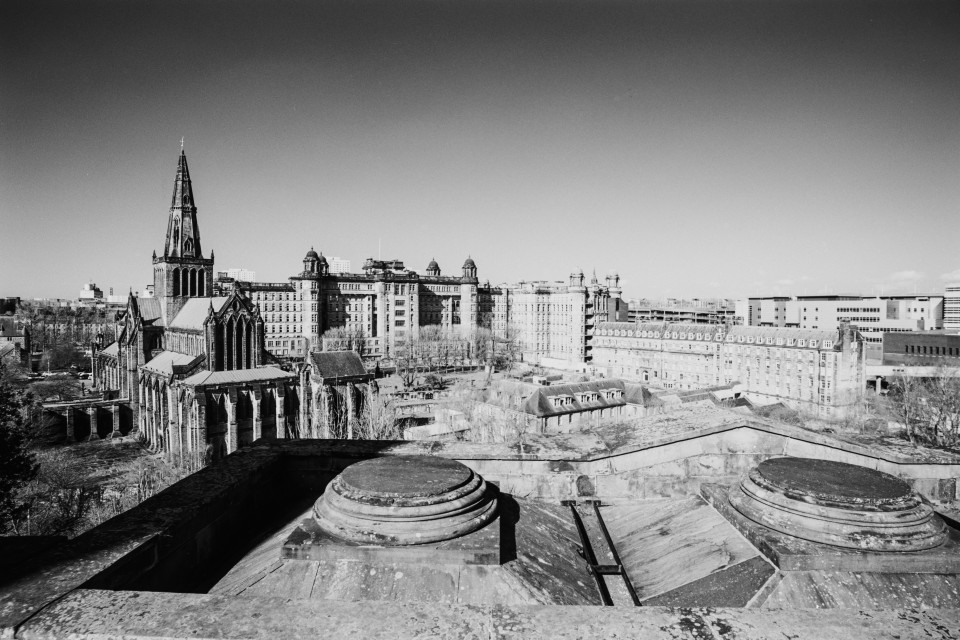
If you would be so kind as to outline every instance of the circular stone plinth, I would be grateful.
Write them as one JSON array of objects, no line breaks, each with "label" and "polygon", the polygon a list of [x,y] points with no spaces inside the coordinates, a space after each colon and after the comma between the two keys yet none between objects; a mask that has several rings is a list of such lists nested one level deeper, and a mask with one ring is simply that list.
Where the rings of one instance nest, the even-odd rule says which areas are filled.
[{"label": "circular stone plinth", "polygon": [[362,461],[347,468],[338,476],[343,490],[355,495],[357,499],[375,500],[392,499],[407,501],[419,498],[429,498],[447,493],[465,485],[477,474],[458,461],[426,456],[395,456]]},{"label": "circular stone plinth", "polygon": [[456,461],[426,456],[392,456],[363,461],[348,467],[330,483],[314,507],[314,518],[325,532],[339,538],[360,543],[393,546],[437,542],[462,536],[483,527],[495,517],[497,504],[483,479],[466,466]]},{"label": "circular stone plinth", "polygon": [[845,463],[803,458],[777,458],[762,462],[748,473],[729,495],[730,504],[746,517],[773,530],[807,540],[867,551],[917,551],[937,546],[946,540],[947,532],[943,522],[904,481],[883,472]]}]

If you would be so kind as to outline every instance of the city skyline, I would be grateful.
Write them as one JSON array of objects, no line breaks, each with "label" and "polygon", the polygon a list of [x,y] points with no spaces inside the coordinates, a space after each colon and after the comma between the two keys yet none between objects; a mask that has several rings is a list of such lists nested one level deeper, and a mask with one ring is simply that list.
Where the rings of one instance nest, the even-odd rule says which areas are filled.
[{"label": "city skyline", "polygon": [[151,280],[149,253],[161,249],[181,136],[190,162],[205,252],[215,251],[217,270],[243,266],[267,281],[283,281],[298,271],[309,247],[359,263],[368,257],[398,258],[419,272],[435,257],[445,274],[456,274],[468,255],[476,260],[481,281],[564,280],[573,269],[621,274],[625,298],[734,297],[831,293],[942,293],[945,282],[960,279],[956,251],[960,126],[959,9],[954,3],[685,2],[405,3],[139,4],[11,3],[0,5],[0,207],[6,236],[0,295],[72,298],[91,279],[105,291],[141,290]]}]

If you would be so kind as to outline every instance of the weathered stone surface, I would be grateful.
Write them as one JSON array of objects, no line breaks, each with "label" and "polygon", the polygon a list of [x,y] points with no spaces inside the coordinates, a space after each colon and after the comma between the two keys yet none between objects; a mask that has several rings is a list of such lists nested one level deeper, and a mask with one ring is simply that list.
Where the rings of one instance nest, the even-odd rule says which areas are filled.
[{"label": "weathered stone surface", "polygon": [[672,590],[644,601],[645,606],[696,607],[746,607],[775,572],[774,568],[764,557],[755,557],[718,570],[698,579],[694,579]]},{"label": "weathered stone surface", "polygon": [[[465,536],[487,526],[496,516],[497,502],[495,493],[478,474],[457,461],[426,456],[397,456],[376,458],[357,463],[348,467],[330,483],[316,503],[314,515],[318,528],[328,536],[367,545],[395,546],[429,544]],[[303,530],[293,534],[299,538],[286,548],[292,552],[306,544],[316,546],[318,553],[326,543],[315,532]]]},{"label": "weathered stone surface", "polygon": [[769,609],[819,609],[838,608],[861,609],[889,609],[900,608],[921,609],[955,607],[960,601],[960,574],[905,574],[831,571],[785,572],[782,579],[763,602],[761,607]]},{"label": "weathered stone surface", "polygon": [[747,518],[731,506],[728,497],[729,488],[718,485],[704,484],[701,488],[703,497],[774,564],[784,571],[832,570],[852,572],[923,573],[960,573],[960,532],[949,528],[947,540],[936,548],[912,552],[872,552],[809,541],[768,528]]},{"label": "weathered stone surface", "polygon": [[412,499],[439,496],[465,485],[474,475],[469,468],[456,461],[432,456],[412,455],[373,458],[349,466],[338,476],[345,492],[351,492],[358,501],[395,498],[403,500],[403,504],[410,504]]},{"label": "weathered stone surface", "polygon": [[381,558],[329,557],[322,560],[291,560],[278,557],[277,549],[296,527],[296,519],[271,535],[239,561],[210,591],[217,594],[278,596],[341,600],[382,599],[402,601],[573,605],[600,603],[594,583],[576,549],[579,543],[568,508],[502,496],[499,525],[503,530],[503,566],[447,564],[436,561],[394,562],[385,553]]},{"label": "weathered stone surface", "polygon": [[953,609],[943,609],[922,611],[909,609],[879,611],[871,610],[849,611],[838,609],[825,611],[821,610],[772,611],[719,609],[714,611],[704,611],[702,617],[717,640],[769,640],[773,638],[788,638],[792,640],[842,640],[863,639],[890,640],[934,639],[947,640],[960,637],[960,611]]},{"label": "weathered stone surface", "polygon": [[336,538],[321,528],[315,518],[305,518],[283,543],[282,554],[283,558],[324,561],[351,560],[365,562],[456,564],[473,564],[496,565],[501,564],[501,527],[496,520],[479,529],[454,538],[425,544],[387,546],[361,543]]},{"label": "weathered stone surface", "polygon": [[809,541],[874,552],[917,551],[937,547],[947,539],[947,529],[943,522],[904,481],[879,471],[838,462],[803,458],[775,458],[763,462],[749,472],[729,494],[730,504],[744,516],[771,529]]},{"label": "weathered stone surface", "polygon": [[81,590],[59,601],[26,623],[18,635],[26,640],[44,640],[67,637],[77,638],[184,639],[346,637],[392,640],[439,638],[511,640],[594,638],[642,638],[652,640],[763,640],[786,637],[792,640],[830,640],[934,638],[946,639],[960,637],[960,613],[956,609],[919,611],[908,610],[859,612],[802,610],[770,612],[738,609],[672,609],[657,607],[626,608],[522,606],[476,606],[447,603],[339,602],[262,597],[254,598],[150,592],[118,592]]},{"label": "weathered stone surface", "polygon": [[[641,600],[672,606],[744,606],[775,569],[718,513],[698,497],[680,500],[652,500],[620,505],[602,506],[601,511],[623,563]],[[760,562],[746,566],[752,559]]]},{"label": "weathered stone surface", "polygon": [[[860,464],[900,476],[932,500],[956,488],[950,480],[960,476],[960,458],[954,454],[915,449],[898,442],[886,443],[814,433],[726,411],[679,416],[663,423],[648,422],[623,433],[620,441],[608,445],[591,433],[557,442],[535,436],[522,451],[511,445],[486,445],[456,442],[288,441],[258,444],[235,453],[218,465],[193,476],[143,504],[48,553],[43,562],[1,577],[5,582],[0,588],[0,635],[7,634],[43,608],[83,585],[101,588],[176,589],[193,588],[256,542],[255,527],[295,492],[310,491],[314,497],[338,473],[352,463],[375,456],[423,453],[461,461],[493,481],[508,480],[513,494],[526,496],[575,497],[580,476],[589,478],[600,498],[634,499],[643,494],[649,478],[626,476],[625,469],[643,470],[653,461],[678,461],[687,441],[700,442],[700,452],[739,455],[740,447],[749,447],[749,454],[766,455],[768,446],[783,454],[801,450],[810,456]],[[571,563],[566,545],[577,538],[573,530],[547,552],[530,551],[530,562],[510,566],[517,575],[536,562],[544,571],[532,575],[548,584],[556,577],[556,589],[542,591],[563,594],[563,602],[573,604],[591,597],[589,592],[564,592],[566,569],[550,573],[556,564]],[[703,476],[690,483],[682,477],[670,476],[655,479],[663,493],[687,491],[712,477]],[[837,553],[831,558],[802,557],[801,568],[832,569],[834,563],[849,569],[848,560]],[[762,438],[740,441],[736,430],[764,434]],[[944,555],[939,570],[952,558]]]}]

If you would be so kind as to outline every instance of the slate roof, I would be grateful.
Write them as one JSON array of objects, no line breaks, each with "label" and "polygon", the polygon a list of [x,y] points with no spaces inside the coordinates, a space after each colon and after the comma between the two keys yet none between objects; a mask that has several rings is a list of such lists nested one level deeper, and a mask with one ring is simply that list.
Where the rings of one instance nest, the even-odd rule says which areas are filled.
[{"label": "slate roof", "polygon": [[23,331],[17,330],[13,322],[6,321],[0,321],[0,337],[7,337],[12,338],[19,337],[23,337]]},{"label": "slate roof", "polygon": [[106,347],[101,350],[100,353],[107,356],[118,357],[119,355],[119,346],[117,342],[112,342]]},{"label": "slate roof", "polygon": [[311,352],[311,361],[314,367],[314,376],[324,379],[337,378],[372,377],[366,370],[359,355],[354,351]]},{"label": "slate roof", "polygon": [[155,298],[141,298],[143,297],[137,299],[137,303],[141,317],[144,322],[152,322],[162,318],[162,312],[159,299]]},{"label": "slate roof", "polygon": [[821,330],[792,328],[770,327],[736,326],[730,328],[727,335],[735,338],[739,336],[750,337],[772,338],[795,339],[816,340],[820,341],[827,340],[838,341],[839,335],[838,330]]},{"label": "slate roof", "polygon": [[[597,327],[597,335],[605,335],[612,331],[632,332],[632,337],[639,337],[644,331],[656,333],[663,339],[673,339],[673,334],[677,333],[677,339],[692,339],[699,334],[703,340],[716,340],[718,333],[728,342],[737,342],[739,337],[765,340],[770,337],[775,345],[778,339],[782,340],[778,346],[796,346],[795,340],[816,340],[822,345],[824,340],[834,341],[834,348],[839,348],[840,337],[837,330],[822,330],[779,327],[730,326],[683,323],[653,322],[644,323],[616,322],[600,322]],[[795,341],[788,345],[787,340]]]},{"label": "slate roof", "polygon": [[[607,400],[601,393],[595,401],[582,403],[576,394],[583,392],[594,391],[598,392],[602,389],[616,389],[625,390],[624,381],[616,379],[598,381],[560,384],[545,386],[513,380],[502,380],[486,394],[486,402],[510,408],[518,408],[510,399],[518,396],[523,399],[519,408],[522,412],[541,417],[569,414],[594,409],[627,405],[626,391],[623,398]],[[572,401],[562,407],[556,407],[551,399],[557,396],[572,396]]]},{"label": "slate roof", "polygon": [[10,343],[6,343],[0,344],[0,360],[12,355],[18,356],[17,352],[18,348],[14,343]]},{"label": "slate roof", "polygon": [[146,370],[168,376],[187,370],[204,356],[193,356],[170,351],[163,351],[156,356],[142,367]]},{"label": "slate roof", "polygon": [[232,384],[237,384],[288,379],[294,378],[295,374],[270,366],[258,368],[226,371],[201,371],[183,380],[184,384],[192,386],[210,386]]},{"label": "slate roof", "polygon": [[658,406],[664,404],[661,400],[642,385],[624,382],[624,398],[627,404],[637,405],[646,407],[653,406]]},{"label": "slate roof", "polygon": [[214,311],[219,311],[227,301],[228,297],[203,297],[199,298],[192,298],[187,301],[170,324],[170,329],[178,329],[201,330],[209,312],[209,308],[212,304]]}]

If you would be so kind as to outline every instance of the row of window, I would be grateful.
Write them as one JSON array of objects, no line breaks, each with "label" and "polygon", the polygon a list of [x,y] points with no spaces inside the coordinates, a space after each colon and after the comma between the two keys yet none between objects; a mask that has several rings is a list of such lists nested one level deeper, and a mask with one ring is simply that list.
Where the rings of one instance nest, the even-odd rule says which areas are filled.
[{"label": "row of window", "polygon": [[915,355],[948,356],[960,356],[960,347],[948,347],[921,345],[905,345],[904,354]]}]

